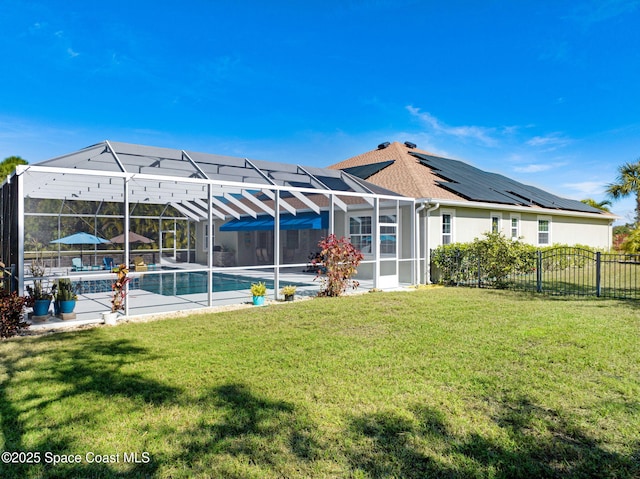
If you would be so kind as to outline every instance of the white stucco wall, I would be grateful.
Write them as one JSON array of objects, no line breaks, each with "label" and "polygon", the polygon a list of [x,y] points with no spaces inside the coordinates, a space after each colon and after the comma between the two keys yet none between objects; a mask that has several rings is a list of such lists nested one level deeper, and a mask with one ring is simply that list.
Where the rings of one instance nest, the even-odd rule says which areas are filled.
[{"label": "white stucco wall", "polygon": [[431,212],[428,225],[429,248],[433,249],[442,244],[442,214],[451,214],[452,220],[452,242],[471,242],[476,238],[481,238],[483,234],[491,231],[491,217],[495,214],[500,217],[500,232],[506,236],[511,238],[511,217],[519,217],[519,235],[524,242],[538,246],[538,219],[546,219],[550,221],[550,244],[579,244],[586,245],[596,248],[609,249],[612,244],[612,218],[579,217],[559,215],[547,210],[525,211],[500,210],[496,208],[488,209],[445,206],[441,205],[437,210]]}]

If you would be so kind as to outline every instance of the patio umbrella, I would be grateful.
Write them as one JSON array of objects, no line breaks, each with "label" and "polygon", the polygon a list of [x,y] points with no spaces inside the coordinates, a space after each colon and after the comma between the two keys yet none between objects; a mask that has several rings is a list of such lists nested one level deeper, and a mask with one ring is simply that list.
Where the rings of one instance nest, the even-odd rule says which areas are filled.
[{"label": "patio umbrella", "polygon": [[81,261],[82,259],[83,249],[83,245],[88,244],[92,245],[109,243],[109,240],[84,232],[80,232],[55,240],[54,240],[49,243],[55,243],[71,245],[80,245],[81,249]]},{"label": "patio umbrella", "polygon": [[[131,231],[130,230],[128,235],[129,243],[138,243],[149,244],[155,241],[151,239]],[[125,233],[114,237],[110,239],[110,242],[113,243],[123,244],[125,241]]]},{"label": "patio umbrella", "polygon": [[[131,231],[128,232],[129,243],[137,243],[148,244],[156,241],[151,239]],[[125,235],[124,233],[110,239],[112,243],[124,244],[125,240]],[[155,264],[155,253],[153,253],[153,261]]]}]

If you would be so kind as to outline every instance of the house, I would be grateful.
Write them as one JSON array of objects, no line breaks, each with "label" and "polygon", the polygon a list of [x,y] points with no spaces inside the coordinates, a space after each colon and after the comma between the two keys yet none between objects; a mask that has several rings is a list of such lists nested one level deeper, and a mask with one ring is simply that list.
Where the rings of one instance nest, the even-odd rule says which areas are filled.
[{"label": "house", "polygon": [[612,244],[612,225],[617,216],[591,207],[579,201],[559,197],[533,186],[526,185],[502,175],[481,170],[461,161],[441,157],[420,149],[414,143],[386,142],[372,150],[332,165],[331,169],[338,169],[382,187],[416,199],[417,238],[423,263],[421,279],[428,277],[429,251],[441,245],[457,242],[470,242],[488,232],[499,232],[510,238],[517,239],[538,246],[557,244],[582,244],[597,248],[609,249]]},{"label": "house", "polygon": [[[108,307],[111,290],[112,271],[101,268],[106,256],[118,263],[131,264],[134,257],[140,257],[146,269],[132,270],[130,288],[137,290],[126,302],[126,314],[212,306],[224,302],[242,302],[252,281],[266,281],[273,297],[277,299],[281,285],[292,283],[317,293],[314,270],[309,268],[309,256],[318,251],[318,240],[328,235],[349,236],[366,255],[357,275],[364,287],[384,288],[416,282],[418,262],[414,247],[415,201],[343,171],[168,148],[106,141],[36,164],[21,166],[0,185],[0,244],[2,260],[12,268],[11,281],[4,282],[22,294],[34,278],[29,263],[38,256],[31,240],[36,240],[44,251],[47,270],[46,281],[68,277],[93,295],[93,302],[82,301],[79,307]],[[127,234],[123,242],[89,247],[60,245],[56,240],[79,229],[110,239],[131,230],[153,240],[153,245],[134,243]],[[70,267],[75,256],[83,256],[90,268],[80,271]]]}]

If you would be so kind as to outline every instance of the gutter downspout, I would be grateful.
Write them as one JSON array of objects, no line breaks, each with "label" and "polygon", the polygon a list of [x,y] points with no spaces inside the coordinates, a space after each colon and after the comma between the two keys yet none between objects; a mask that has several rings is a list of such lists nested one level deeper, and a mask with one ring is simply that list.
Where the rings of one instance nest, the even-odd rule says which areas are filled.
[{"label": "gutter downspout", "polygon": [[416,252],[415,257],[414,276],[417,284],[421,284],[420,277],[420,214],[426,207],[428,203],[424,200],[422,200],[421,205],[416,209],[415,214],[415,221],[416,225],[415,230],[415,235],[414,239],[416,247],[415,250]]},{"label": "gutter downspout", "polygon": [[425,284],[431,284],[430,273],[430,253],[428,231],[428,225],[431,212],[436,210],[440,207],[440,203],[438,202],[431,207],[426,210],[425,227],[425,263],[424,267],[425,273]]}]

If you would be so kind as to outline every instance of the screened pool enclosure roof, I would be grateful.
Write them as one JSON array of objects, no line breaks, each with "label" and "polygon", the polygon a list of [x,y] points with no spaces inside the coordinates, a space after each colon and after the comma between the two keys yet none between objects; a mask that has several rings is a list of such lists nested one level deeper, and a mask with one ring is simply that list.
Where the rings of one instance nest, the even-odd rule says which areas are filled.
[{"label": "screened pool enclosure roof", "polygon": [[[306,188],[319,192],[332,190],[344,192],[367,193],[400,196],[396,193],[384,189],[341,171],[257,160],[174,149],[105,141],[66,155],[38,163],[39,167],[67,168],[105,173],[115,176],[128,173],[134,175],[159,177],[182,181],[213,180],[217,182],[242,184],[251,183],[257,185]],[[35,197],[50,197],[54,185],[56,197],[72,199],[95,200],[109,189],[109,183],[98,179],[93,184],[79,185],[74,181],[67,181],[63,176],[54,178],[51,183],[36,184],[26,193]],[[164,191],[166,197],[179,196],[185,187],[181,186],[174,191]],[[122,193],[118,187],[112,191],[114,200]],[[140,201],[150,197],[140,192]],[[162,194],[155,194],[153,198],[162,199]]]},{"label": "screened pool enclosure roof", "polygon": [[[24,197],[119,202],[124,201],[123,180],[128,179],[128,201],[132,203],[170,204],[187,217],[198,220],[206,217],[208,188],[213,187],[212,195],[216,216],[224,218],[273,213],[274,191],[280,191],[281,208],[293,214],[300,209],[314,210],[318,214],[321,202],[309,200],[315,196],[326,198],[334,194],[360,201],[376,196],[401,199],[405,197],[342,171],[181,150],[115,142],[105,141],[75,152],[22,168],[29,178],[24,185]],[[339,207],[346,208],[346,203],[336,199]]]}]

